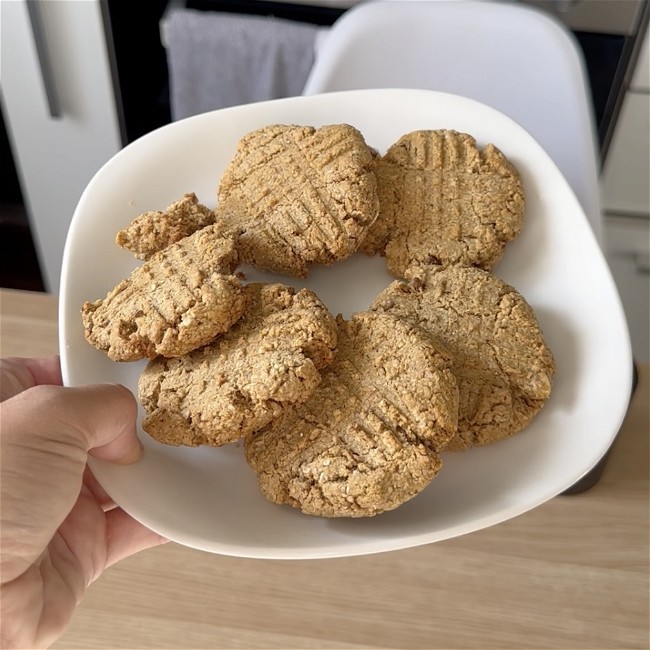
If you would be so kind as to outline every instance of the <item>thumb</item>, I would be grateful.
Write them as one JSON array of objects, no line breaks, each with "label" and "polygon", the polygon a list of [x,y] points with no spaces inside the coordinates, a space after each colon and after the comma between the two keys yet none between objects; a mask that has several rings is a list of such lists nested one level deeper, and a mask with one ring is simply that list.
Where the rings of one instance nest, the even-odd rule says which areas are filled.
[{"label": "thumb", "polygon": [[59,401],[57,411],[62,420],[67,423],[70,435],[76,437],[76,444],[95,457],[105,460],[125,464],[136,462],[142,455],[142,447],[138,440],[135,427],[137,412],[137,405],[134,397],[125,386],[104,384],[64,389]]},{"label": "thumb", "polygon": [[104,409],[93,408],[87,414],[88,418],[84,429],[86,446],[91,455],[100,459],[125,464],[129,464],[137,461],[142,457],[143,447],[136,434],[137,403],[132,393],[122,385],[115,384],[99,386],[80,387],[77,398],[83,397],[85,387],[95,396],[99,397],[98,393],[104,391],[110,396]]},{"label": "thumb", "polygon": [[69,445],[85,453],[89,452],[98,458],[123,463],[137,462],[142,453],[135,432],[137,408],[135,397],[122,385],[101,384],[69,388],[42,385],[31,388],[2,403],[3,425],[2,442],[30,445],[32,441],[40,441],[46,448],[56,443]]},{"label": "thumb", "polygon": [[3,555],[33,562],[47,544],[70,511],[78,498],[89,451],[103,459],[124,463],[136,462],[142,452],[135,433],[136,405],[133,395],[124,387],[111,385],[98,385],[73,388],[54,386],[36,386],[0,403],[2,425],[0,463],[3,530],[2,528]]}]

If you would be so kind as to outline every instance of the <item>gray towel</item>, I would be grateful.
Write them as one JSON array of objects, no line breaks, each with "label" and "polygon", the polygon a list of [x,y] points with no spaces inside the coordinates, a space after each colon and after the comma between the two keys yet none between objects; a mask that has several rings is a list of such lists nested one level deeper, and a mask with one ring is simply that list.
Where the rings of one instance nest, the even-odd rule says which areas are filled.
[{"label": "gray towel", "polygon": [[169,70],[171,113],[174,120],[220,108],[282,97],[300,95],[314,60],[314,48],[317,35],[322,28],[313,25],[269,17],[250,16],[221,12],[201,11],[175,7],[170,9],[161,22],[162,39],[166,47]]}]

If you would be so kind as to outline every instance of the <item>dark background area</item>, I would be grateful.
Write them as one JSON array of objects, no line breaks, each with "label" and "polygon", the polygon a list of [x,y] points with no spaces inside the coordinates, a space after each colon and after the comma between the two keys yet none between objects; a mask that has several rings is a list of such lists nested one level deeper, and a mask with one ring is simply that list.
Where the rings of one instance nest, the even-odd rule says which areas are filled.
[{"label": "dark background area", "polygon": [[44,291],[44,286],[19,183],[3,118],[0,124],[0,145],[2,153],[2,183],[0,183],[0,287],[38,291]]}]

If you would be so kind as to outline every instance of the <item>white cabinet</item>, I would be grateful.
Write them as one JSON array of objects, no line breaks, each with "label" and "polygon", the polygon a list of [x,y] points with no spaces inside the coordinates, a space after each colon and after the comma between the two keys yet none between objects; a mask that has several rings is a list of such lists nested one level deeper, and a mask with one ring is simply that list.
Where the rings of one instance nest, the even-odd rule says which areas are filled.
[{"label": "white cabinet", "polygon": [[604,242],[605,252],[620,293],[627,317],[635,358],[640,361],[647,361],[650,357],[650,113],[650,56],[647,32],[630,85],[625,96],[601,179],[602,201],[605,216],[604,223]]},{"label": "white cabinet", "polygon": [[32,17],[26,0],[4,1],[0,2],[1,51],[2,69],[0,80],[4,116],[11,141],[13,153],[47,290],[58,292],[63,250],[69,224],[80,195],[94,174],[122,145],[101,9],[100,0],[35,0],[31,8],[35,13]]},{"label": "white cabinet", "polygon": [[606,214],[632,214],[640,216],[650,217],[650,158],[648,154],[650,138],[650,94],[646,92],[638,92],[628,91],[625,96],[605,165],[602,180],[602,204]]},{"label": "white cabinet", "polygon": [[638,64],[635,69],[632,79],[630,87],[632,91],[645,92],[650,92],[650,40],[647,32],[641,48]]}]

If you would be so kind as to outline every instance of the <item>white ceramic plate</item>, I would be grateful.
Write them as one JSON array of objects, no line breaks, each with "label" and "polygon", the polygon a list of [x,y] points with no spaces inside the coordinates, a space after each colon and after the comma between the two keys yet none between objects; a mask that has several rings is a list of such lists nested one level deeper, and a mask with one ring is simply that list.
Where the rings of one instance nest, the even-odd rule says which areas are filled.
[{"label": "white ceramic plate", "polygon": [[[346,122],[360,129],[368,143],[382,152],[403,134],[416,129],[454,129],[472,134],[482,146],[492,141],[512,160],[521,173],[527,197],[526,222],[521,236],[509,245],[495,273],[519,290],[535,309],[557,364],[554,392],[546,406],[527,430],[509,440],[460,454],[445,453],[441,472],[421,494],[394,511],[369,519],[326,519],[309,517],[290,507],[271,504],[264,499],[238,445],[221,448],[176,448],[159,444],[141,432],[146,451],[143,461],[129,468],[93,461],[93,470],[106,490],[122,508],[152,529],[182,544],[222,554],[247,557],[296,559],[359,555],[420,545],[468,533],[513,518],[561,493],[589,471],[608,449],[626,412],[632,376],[632,361],[626,324],[616,288],[580,205],[556,166],[528,133],[504,115],[473,100],[430,91],[362,90],[272,101],[221,110],[173,123],[139,139],[117,154],[94,177],[81,198],[73,218],[65,251],[60,302],[60,345],[65,383],[120,382],[137,392],[137,380],[145,362],[117,364],[85,342],[80,315],[82,302],[101,298],[136,266],[136,261],[113,243],[116,231],[145,210],[162,209],[191,190],[209,207],[215,204],[217,183],[241,135],[270,123],[318,125]],[[306,283],[279,278],[286,283],[313,288],[333,312],[345,315],[367,308],[377,293],[391,281],[382,259],[358,255],[333,267],[315,269]],[[248,279],[274,279],[257,272]]]}]

